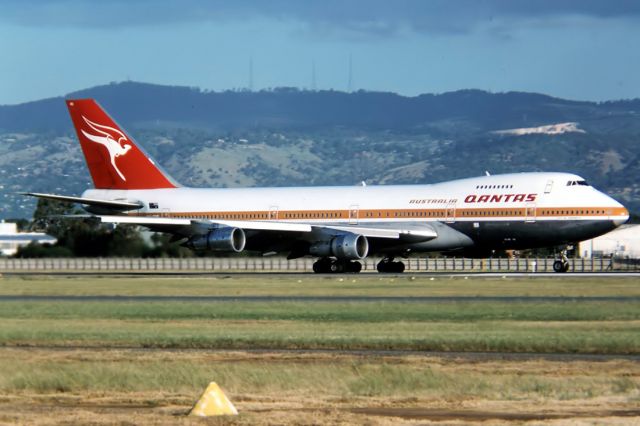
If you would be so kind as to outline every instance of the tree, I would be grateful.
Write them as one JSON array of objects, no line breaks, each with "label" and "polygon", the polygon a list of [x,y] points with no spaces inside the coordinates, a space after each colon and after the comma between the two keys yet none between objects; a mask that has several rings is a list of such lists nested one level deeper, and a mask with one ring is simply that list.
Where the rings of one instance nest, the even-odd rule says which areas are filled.
[{"label": "tree", "polygon": [[77,209],[71,204],[53,200],[39,198],[33,216],[33,220],[31,225],[31,229],[40,230],[59,239],[67,233],[71,223],[68,219],[60,217],[77,213]]},{"label": "tree", "polygon": [[103,226],[96,218],[64,217],[64,216],[84,213],[70,204],[46,199],[39,199],[34,215],[32,228],[40,229],[58,239],[56,245],[48,248],[43,246],[37,249],[33,247],[20,253],[22,257],[32,255],[36,257],[57,256],[66,253],[82,257],[102,257],[113,256],[136,257],[143,256],[148,249],[135,226],[123,225],[112,227]]},{"label": "tree", "polygon": [[39,199],[31,225],[31,229],[36,229],[47,233],[57,238],[58,242],[54,246],[33,244],[23,248],[17,253],[16,257],[65,257],[69,256],[88,257],[188,257],[193,256],[193,252],[172,242],[169,235],[155,234],[151,237],[151,246],[145,242],[137,226],[129,225],[105,226],[96,218],[90,217],[63,217],[84,212],[72,205],[52,200]]}]

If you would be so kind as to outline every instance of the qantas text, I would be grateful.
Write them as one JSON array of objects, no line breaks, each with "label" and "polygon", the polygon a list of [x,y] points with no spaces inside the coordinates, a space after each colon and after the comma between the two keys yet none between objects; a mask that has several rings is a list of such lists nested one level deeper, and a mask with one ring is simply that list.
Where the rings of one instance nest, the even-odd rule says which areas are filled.
[{"label": "qantas text", "polygon": [[533,202],[537,199],[537,194],[517,194],[481,195],[476,195],[472,194],[465,197],[464,202],[467,203],[483,203],[506,202]]}]

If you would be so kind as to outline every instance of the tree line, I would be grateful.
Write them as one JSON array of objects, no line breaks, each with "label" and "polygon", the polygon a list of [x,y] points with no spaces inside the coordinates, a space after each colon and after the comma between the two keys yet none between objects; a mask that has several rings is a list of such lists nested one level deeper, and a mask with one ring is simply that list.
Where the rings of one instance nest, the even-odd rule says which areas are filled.
[{"label": "tree line", "polygon": [[200,254],[183,247],[176,243],[170,243],[170,235],[154,233],[145,238],[137,226],[127,225],[107,226],[99,222],[97,218],[77,217],[72,216],[87,214],[72,205],[53,200],[39,199],[31,222],[23,221],[18,224],[20,228],[35,231],[44,232],[56,238],[57,242],[53,245],[34,243],[19,248],[15,256],[25,258],[50,257],[192,257]]}]

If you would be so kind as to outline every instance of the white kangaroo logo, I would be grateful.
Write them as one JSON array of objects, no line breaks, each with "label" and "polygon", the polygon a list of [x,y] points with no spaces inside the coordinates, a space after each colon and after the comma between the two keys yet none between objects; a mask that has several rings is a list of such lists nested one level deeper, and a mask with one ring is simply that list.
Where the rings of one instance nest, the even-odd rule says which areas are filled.
[{"label": "white kangaroo logo", "polygon": [[[115,161],[116,157],[124,156],[132,147],[130,144],[121,144],[128,141],[127,137],[122,132],[117,129],[92,122],[82,115],[85,122],[94,130],[103,136],[94,135],[86,132],[85,130],[81,130],[85,137],[92,141],[100,144],[106,147],[109,153],[111,164],[123,181],[127,180],[117,167]],[[114,135],[119,137],[117,141],[114,139]]]}]

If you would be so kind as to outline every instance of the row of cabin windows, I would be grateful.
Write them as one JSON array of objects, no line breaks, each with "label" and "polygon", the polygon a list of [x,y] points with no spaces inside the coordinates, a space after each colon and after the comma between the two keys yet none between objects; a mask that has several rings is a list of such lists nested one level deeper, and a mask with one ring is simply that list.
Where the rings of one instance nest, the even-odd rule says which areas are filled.
[{"label": "row of cabin windows", "polygon": [[[409,211],[407,212],[394,212],[392,217],[443,217],[445,212],[427,211]],[[365,212],[364,217],[368,218],[379,217],[383,217],[383,214],[380,212],[375,213],[371,212]],[[391,212],[386,212],[384,216],[391,217]]]},{"label": "row of cabin windows", "polygon": [[522,215],[522,212],[516,211],[508,211],[480,210],[475,211],[463,211],[461,216],[513,216]]},{"label": "row of cabin windows", "polygon": [[478,185],[477,184],[476,189],[512,189],[513,187],[513,185]]},{"label": "row of cabin windows", "polygon": [[306,219],[325,218],[333,218],[342,217],[342,213],[330,213],[317,212],[313,213],[285,213],[283,218],[292,219],[298,219],[302,218]]},{"label": "row of cabin windows", "polygon": [[446,214],[442,211],[430,211],[426,212],[422,211],[410,211],[406,212],[394,212],[394,217],[444,217],[445,215]]},{"label": "row of cabin windows", "polygon": [[178,218],[188,218],[211,219],[244,219],[248,220],[253,219],[267,219],[269,214],[263,213],[240,213],[238,214],[191,214],[187,215],[183,214],[177,215]]},{"label": "row of cabin windows", "polygon": [[602,210],[553,210],[551,211],[544,211],[543,210],[542,215],[579,215],[592,214],[590,215],[599,214],[603,214],[606,212]]}]

